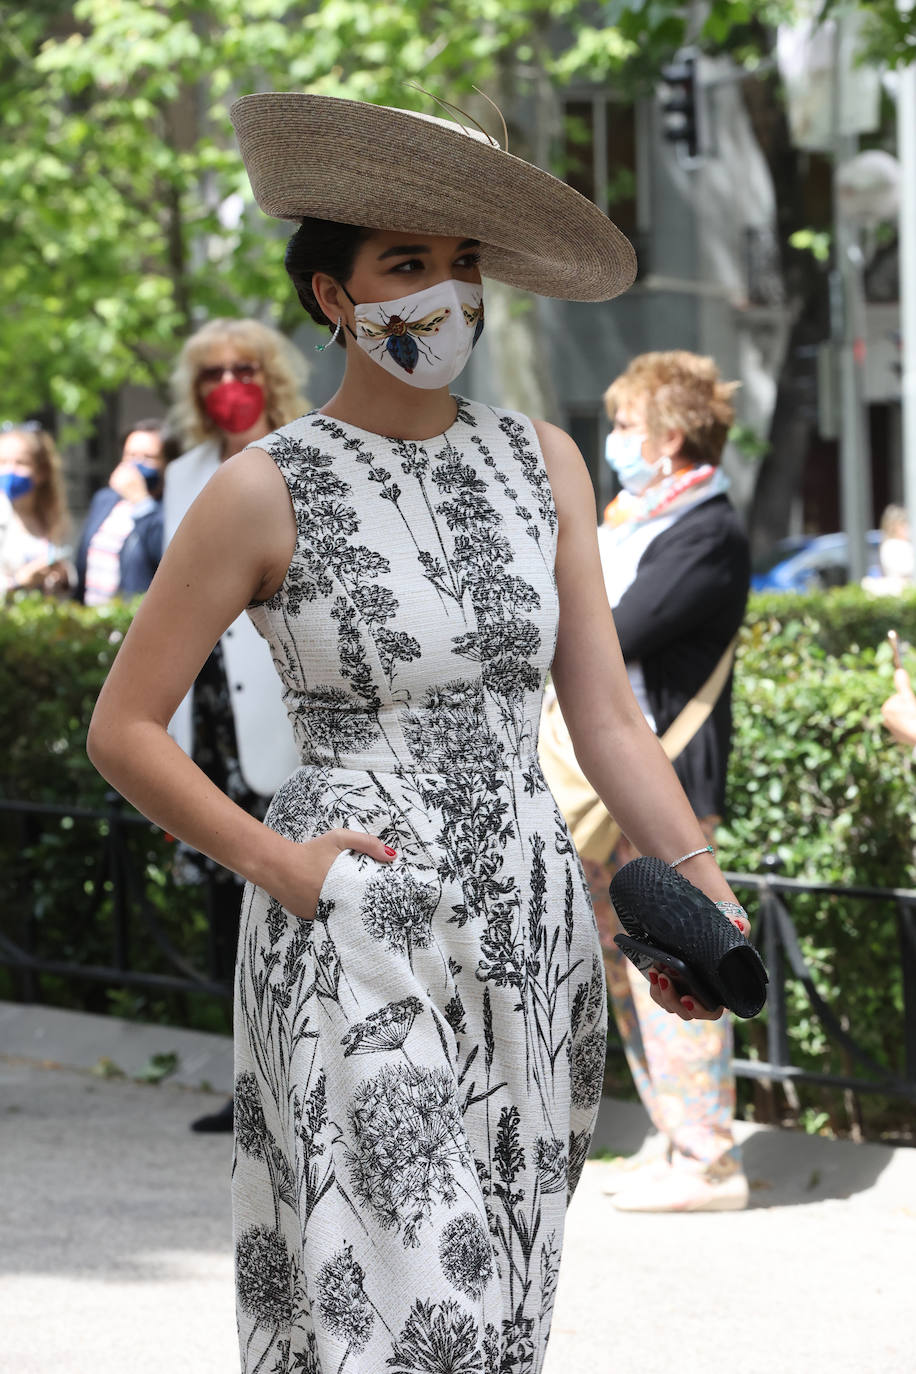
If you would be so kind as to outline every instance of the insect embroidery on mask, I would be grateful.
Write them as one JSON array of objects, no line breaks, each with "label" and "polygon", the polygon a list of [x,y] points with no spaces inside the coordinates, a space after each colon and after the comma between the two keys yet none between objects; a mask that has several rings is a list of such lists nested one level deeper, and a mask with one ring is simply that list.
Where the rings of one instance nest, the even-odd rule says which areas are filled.
[{"label": "insect embroidery on mask", "polygon": [[[436,334],[451,313],[450,307],[442,307],[415,321],[396,315],[388,316],[381,324],[357,315],[357,326],[364,337],[377,340],[399,366],[409,373],[413,372],[420,355],[420,345],[424,344],[427,337]],[[435,357],[429,349],[428,356]]]},{"label": "insect embroidery on mask", "polygon": [[472,307],[466,304],[462,304],[462,312],[466,323],[469,327],[476,326],[472,343],[472,347],[476,344],[483,330],[484,324],[484,305],[482,299],[476,307]]}]

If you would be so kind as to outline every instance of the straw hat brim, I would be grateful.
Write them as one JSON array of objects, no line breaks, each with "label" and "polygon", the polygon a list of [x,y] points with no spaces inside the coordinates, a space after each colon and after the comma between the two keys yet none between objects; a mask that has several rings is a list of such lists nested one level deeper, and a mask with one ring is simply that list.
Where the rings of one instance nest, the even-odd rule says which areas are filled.
[{"label": "straw hat brim", "polygon": [[636,274],[636,254],[627,238],[598,207],[559,179],[450,121],[366,103],[303,93],[266,93],[244,96],[232,105],[231,115],[256,201],[267,215],[297,221],[307,216],[381,229],[480,239],[482,274],[517,287],[547,296],[586,301],[608,300],[629,288]]}]

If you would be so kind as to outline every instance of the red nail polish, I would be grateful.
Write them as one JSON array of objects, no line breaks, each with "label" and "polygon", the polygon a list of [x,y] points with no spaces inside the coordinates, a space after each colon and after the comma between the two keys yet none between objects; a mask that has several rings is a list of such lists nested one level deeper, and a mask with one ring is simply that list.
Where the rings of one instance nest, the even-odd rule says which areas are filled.
[{"label": "red nail polish", "polygon": [[692,1011],[695,1009],[695,1004],[691,999],[687,998],[682,998],[682,1004],[687,1010]]},{"label": "red nail polish", "polygon": [[667,990],[669,984],[669,980],[661,975],[658,979],[658,985],[661,990]]},{"label": "red nail polish", "polygon": [[388,845],[384,845],[384,853],[390,857],[396,857],[396,850]]},{"label": "red nail polish", "polygon": [[653,970],[649,970],[649,980],[653,985],[657,985],[659,981],[659,975]]}]

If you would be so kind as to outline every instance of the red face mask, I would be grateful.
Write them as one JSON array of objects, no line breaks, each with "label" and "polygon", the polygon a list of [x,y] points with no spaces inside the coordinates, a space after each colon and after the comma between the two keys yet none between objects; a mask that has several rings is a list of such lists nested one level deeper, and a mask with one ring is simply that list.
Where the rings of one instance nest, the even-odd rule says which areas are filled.
[{"label": "red face mask", "polygon": [[225,432],[233,434],[242,433],[251,428],[262,415],[265,408],[265,398],[262,388],[255,382],[246,383],[234,379],[217,385],[203,400],[204,408],[211,419]]}]

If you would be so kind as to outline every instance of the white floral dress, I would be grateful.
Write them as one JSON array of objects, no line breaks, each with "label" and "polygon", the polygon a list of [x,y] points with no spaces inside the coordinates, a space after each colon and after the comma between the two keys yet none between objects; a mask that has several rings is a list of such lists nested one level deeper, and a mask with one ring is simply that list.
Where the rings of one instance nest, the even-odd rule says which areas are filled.
[{"label": "white floral dress", "polygon": [[282,588],[249,612],[272,650],[304,761],[270,804],[266,824],[297,842],[338,825],[378,834],[398,852],[390,868],[347,850],[334,860],[313,923],[296,919],[262,890],[248,886],[243,902],[236,989],[236,1146],[233,1175],[238,1317],[243,1374],[533,1374],[543,1368],[567,1204],[584,1162],[601,1092],[605,1053],[606,1002],[597,932],[577,857],[537,763],[537,721],[556,636],[556,514],[535,430],[525,417],[460,400],[456,422],[439,438],[421,443],[388,439],[314,413],[261,440],[287,482],[298,527],[296,550]]}]

